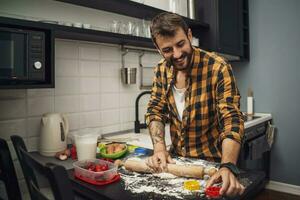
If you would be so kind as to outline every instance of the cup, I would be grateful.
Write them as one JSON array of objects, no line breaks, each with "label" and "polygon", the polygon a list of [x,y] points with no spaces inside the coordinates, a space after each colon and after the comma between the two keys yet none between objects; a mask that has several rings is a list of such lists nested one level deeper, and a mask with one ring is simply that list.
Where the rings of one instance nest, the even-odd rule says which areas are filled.
[{"label": "cup", "polygon": [[110,27],[110,31],[114,33],[119,33],[120,29],[120,25],[119,21],[115,20],[114,19]]},{"label": "cup", "polygon": [[79,134],[75,134],[74,136],[78,160],[95,159],[96,157],[97,140],[99,135],[94,132],[94,133],[87,130],[83,130],[85,131],[79,131]]}]

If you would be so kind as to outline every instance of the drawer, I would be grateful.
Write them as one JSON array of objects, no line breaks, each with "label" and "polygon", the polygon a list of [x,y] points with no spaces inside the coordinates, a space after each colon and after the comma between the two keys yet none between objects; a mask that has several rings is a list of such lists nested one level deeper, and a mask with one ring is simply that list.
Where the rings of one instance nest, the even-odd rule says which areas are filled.
[{"label": "drawer", "polygon": [[265,134],[267,126],[267,122],[263,122],[263,123],[256,125],[252,127],[246,129],[245,131],[244,138],[244,142],[248,141],[260,136],[261,135]]}]

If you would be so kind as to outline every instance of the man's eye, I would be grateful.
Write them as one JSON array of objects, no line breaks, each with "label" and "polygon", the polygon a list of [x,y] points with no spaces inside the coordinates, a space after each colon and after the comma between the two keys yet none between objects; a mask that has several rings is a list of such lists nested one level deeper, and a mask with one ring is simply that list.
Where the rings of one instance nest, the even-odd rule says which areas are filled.
[{"label": "man's eye", "polygon": [[180,42],[179,44],[178,42],[178,47],[183,47],[185,43],[184,42]]},{"label": "man's eye", "polygon": [[163,49],[163,53],[170,53],[172,51],[171,48],[167,48],[169,49]]}]

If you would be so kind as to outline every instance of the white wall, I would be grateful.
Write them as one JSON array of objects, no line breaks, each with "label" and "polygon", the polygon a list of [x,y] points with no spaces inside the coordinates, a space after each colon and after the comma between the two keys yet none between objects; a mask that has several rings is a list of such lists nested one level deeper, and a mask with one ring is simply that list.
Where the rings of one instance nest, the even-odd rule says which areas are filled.
[{"label": "white wall", "polygon": [[275,140],[271,154],[271,180],[290,184],[300,186],[300,156],[296,153],[300,151],[299,138],[299,116],[300,110],[299,101],[300,97],[299,82],[300,72],[299,61],[300,53],[299,49],[300,43],[300,12],[300,0],[289,0],[285,1],[279,0],[249,0],[250,48],[250,62],[244,63],[234,63],[234,70],[242,96],[242,108],[246,109],[246,102],[247,88],[251,86],[254,92],[255,104],[255,112],[263,112],[272,113],[273,118],[273,122],[277,128]]}]

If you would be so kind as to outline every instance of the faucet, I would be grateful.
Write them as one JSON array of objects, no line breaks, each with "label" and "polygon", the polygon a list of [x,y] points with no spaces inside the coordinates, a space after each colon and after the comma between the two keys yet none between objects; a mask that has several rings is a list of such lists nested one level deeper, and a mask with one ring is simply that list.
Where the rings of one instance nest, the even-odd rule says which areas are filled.
[{"label": "faucet", "polygon": [[148,127],[147,126],[146,123],[140,123],[139,118],[139,101],[142,96],[146,94],[151,94],[151,91],[145,91],[141,93],[137,96],[135,103],[135,133],[140,133],[140,129],[144,129]]}]

